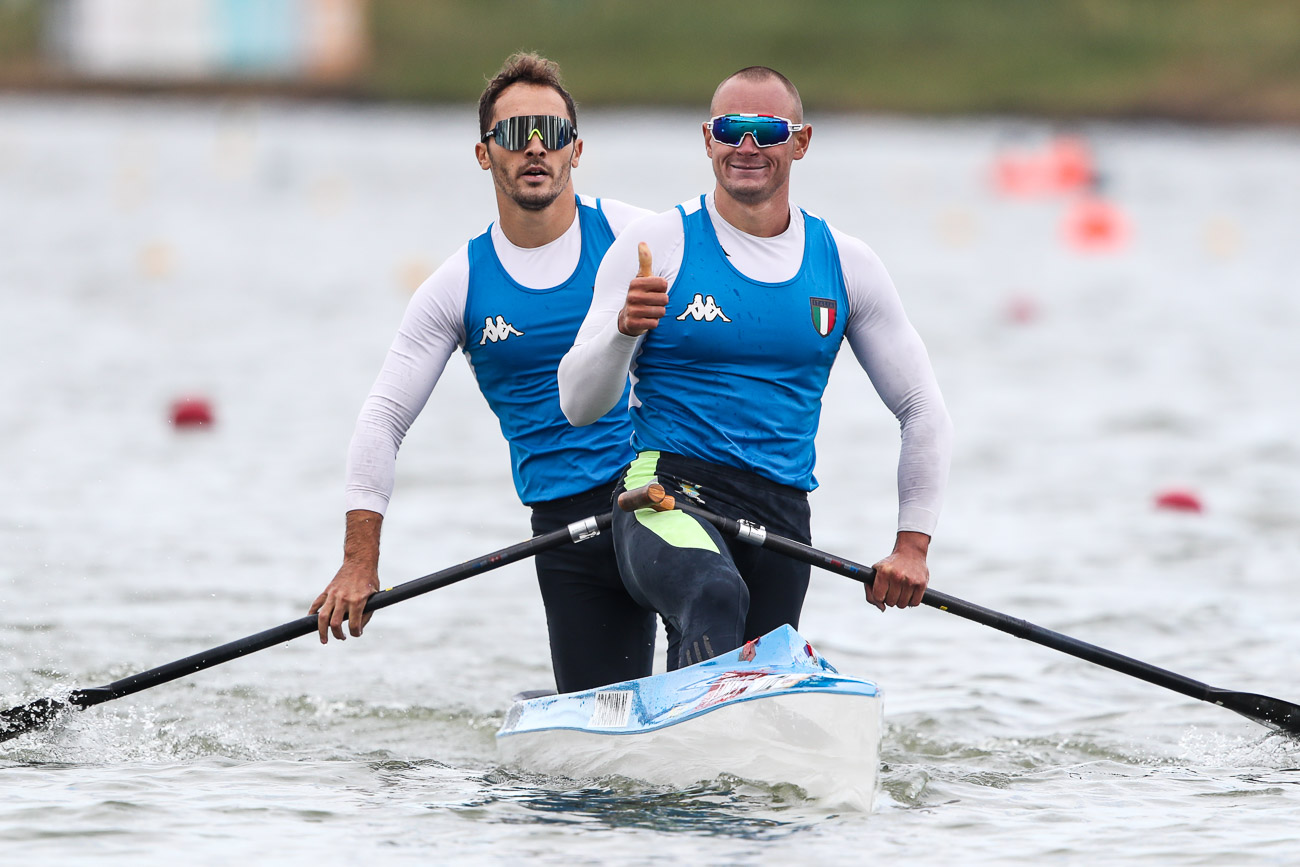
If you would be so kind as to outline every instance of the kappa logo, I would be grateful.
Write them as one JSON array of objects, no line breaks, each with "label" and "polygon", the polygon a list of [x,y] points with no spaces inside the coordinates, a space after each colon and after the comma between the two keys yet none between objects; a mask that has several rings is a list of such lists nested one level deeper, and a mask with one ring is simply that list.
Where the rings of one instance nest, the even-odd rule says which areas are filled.
[{"label": "kappa logo", "polygon": [[676,321],[682,321],[689,317],[697,321],[706,321],[711,322],[719,318],[728,323],[731,321],[717,304],[712,295],[705,296],[700,293],[696,293],[693,299],[680,316],[676,317]]},{"label": "kappa logo", "polygon": [[512,324],[506,322],[503,316],[497,315],[494,321],[492,316],[485,317],[483,332],[479,345],[483,345],[489,341],[495,343],[506,339],[511,336],[523,336],[524,333],[514,328]]}]

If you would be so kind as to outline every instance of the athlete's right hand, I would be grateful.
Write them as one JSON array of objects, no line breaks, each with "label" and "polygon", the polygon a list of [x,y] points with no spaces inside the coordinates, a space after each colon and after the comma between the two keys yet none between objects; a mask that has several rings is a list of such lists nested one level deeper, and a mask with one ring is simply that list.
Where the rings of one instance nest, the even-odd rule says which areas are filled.
[{"label": "athlete's right hand", "polygon": [[666,278],[652,276],[651,255],[648,245],[642,241],[638,246],[639,267],[637,276],[630,281],[625,303],[618,316],[618,328],[624,335],[639,336],[656,327],[666,312],[668,296]]},{"label": "athlete's right hand", "polygon": [[317,614],[319,638],[322,644],[327,643],[329,631],[340,641],[346,640],[342,625],[346,614],[349,633],[354,637],[360,637],[372,614],[363,614],[364,607],[369,597],[380,589],[377,567],[346,560],[343,565],[328,586],[313,602],[308,613]]}]

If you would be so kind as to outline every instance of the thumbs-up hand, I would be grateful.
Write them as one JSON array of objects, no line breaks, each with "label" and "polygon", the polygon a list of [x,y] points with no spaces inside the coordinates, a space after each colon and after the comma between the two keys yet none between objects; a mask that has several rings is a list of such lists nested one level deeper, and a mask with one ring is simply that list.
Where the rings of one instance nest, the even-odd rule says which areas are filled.
[{"label": "thumbs-up hand", "polygon": [[665,278],[652,276],[652,263],[650,250],[646,243],[642,242],[638,246],[639,266],[637,276],[631,280],[623,309],[619,312],[618,327],[621,332],[630,336],[639,336],[656,327],[666,312],[667,298],[667,282]]}]

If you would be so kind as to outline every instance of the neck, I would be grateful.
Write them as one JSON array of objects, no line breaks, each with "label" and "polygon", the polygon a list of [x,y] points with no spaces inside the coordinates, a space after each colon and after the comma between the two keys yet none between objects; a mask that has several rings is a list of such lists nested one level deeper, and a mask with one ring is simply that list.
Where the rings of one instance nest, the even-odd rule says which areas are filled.
[{"label": "neck", "polygon": [[554,241],[572,226],[577,213],[574,192],[571,183],[557,198],[544,208],[537,210],[523,208],[510,198],[497,191],[498,211],[498,224],[506,238],[516,246],[524,248],[536,248]]},{"label": "neck", "polygon": [[735,228],[747,234],[759,237],[774,237],[786,231],[790,223],[790,209],[788,188],[783,187],[776,193],[760,202],[744,202],[733,197],[720,185],[715,186],[714,203],[719,215]]}]

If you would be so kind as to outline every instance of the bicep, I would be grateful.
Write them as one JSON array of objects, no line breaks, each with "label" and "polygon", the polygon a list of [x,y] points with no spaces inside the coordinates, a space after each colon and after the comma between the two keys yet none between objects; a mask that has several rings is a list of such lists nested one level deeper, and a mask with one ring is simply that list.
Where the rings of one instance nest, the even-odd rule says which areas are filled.
[{"label": "bicep", "polygon": [[867,374],[882,400],[896,416],[902,416],[919,395],[938,389],[925,344],[907,316],[896,288],[880,260],[863,244],[859,249],[849,248],[844,257],[844,270],[850,310],[845,336],[857,360]]},{"label": "bicep", "polygon": [[463,316],[467,290],[467,270],[463,277],[459,269],[443,266],[419,288],[408,306],[367,401],[368,410],[381,416],[384,424],[393,428],[400,438],[424,406],[443,371],[450,356],[465,340]]}]

